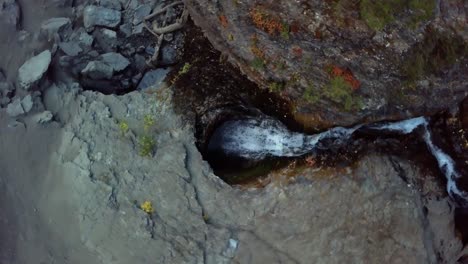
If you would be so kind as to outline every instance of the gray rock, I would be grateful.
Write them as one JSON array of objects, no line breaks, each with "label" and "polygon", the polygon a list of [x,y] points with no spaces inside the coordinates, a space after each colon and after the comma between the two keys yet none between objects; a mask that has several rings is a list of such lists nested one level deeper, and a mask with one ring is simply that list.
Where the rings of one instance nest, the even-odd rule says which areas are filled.
[{"label": "gray rock", "polygon": [[139,90],[143,90],[148,88],[152,86],[156,87],[160,86],[170,70],[169,68],[165,69],[158,69],[149,71],[144,75],[137,88]]},{"label": "gray rock", "polygon": [[178,53],[176,48],[174,46],[170,45],[164,45],[161,49],[161,54],[160,65],[173,65],[177,63],[179,59]]},{"label": "gray rock", "polygon": [[28,90],[37,82],[42,78],[44,74],[47,70],[50,64],[51,60],[51,52],[48,50],[46,50],[31,58],[22,65],[19,69],[18,74],[18,78],[19,86],[24,89]]},{"label": "gray rock", "polygon": [[152,9],[151,5],[147,4],[145,5],[140,5],[135,11],[132,23],[134,24],[132,25],[137,25],[141,23],[144,19],[144,17],[148,16],[151,13]]},{"label": "gray rock", "polygon": [[25,113],[21,103],[21,100],[18,98],[11,103],[7,106],[7,114],[11,117],[16,117],[21,115]]},{"label": "gray rock", "polygon": [[33,107],[34,103],[33,102],[32,97],[29,93],[28,95],[24,97],[21,101],[21,105],[24,111],[24,113],[27,113],[31,111]]},{"label": "gray rock", "polygon": [[44,112],[36,114],[34,117],[35,122],[40,123],[38,124],[43,124],[47,123],[51,121],[53,117],[53,115],[51,111],[44,111]]},{"label": "gray rock", "polygon": [[126,24],[121,25],[119,28],[120,31],[127,37],[131,36],[132,32],[132,25],[130,23],[126,23]]},{"label": "gray rock", "polygon": [[65,33],[68,29],[71,29],[71,20],[68,18],[63,17],[59,17],[57,18],[53,18],[49,19],[42,23],[41,28],[41,33],[45,35],[48,39],[48,40],[52,40],[57,32],[60,35]]},{"label": "gray rock", "polygon": [[103,62],[99,61],[92,61],[87,64],[87,66],[80,72],[84,75],[87,76],[92,79],[98,80],[103,79],[110,79],[113,75],[113,68],[109,65]]},{"label": "gray rock", "polygon": [[132,33],[133,35],[137,35],[142,33],[144,29],[144,24],[142,23],[139,24],[133,27]]},{"label": "gray rock", "polygon": [[113,9],[92,5],[85,7],[83,14],[83,20],[85,28],[89,30],[96,26],[102,26],[111,28],[115,28],[120,24],[121,20],[121,12]]},{"label": "gray rock", "polygon": [[112,67],[115,72],[118,72],[123,70],[128,67],[130,63],[128,59],[121,55],[121,54],[113,52],[112,52],[101,55],[101,61],[107,64]]},{"label": "gray rock", "polygon": [[87,33],[85,29],[83,28],[79,28],[79,29],[73,32],[70,38],[72,40],[70,41],[78,42],[78,43],[82,48],[86,48],[90,47],[93,43],[94,41],[94,37]]},{"label": "gray rock", "polygon": [[103,7],[112,9],[119,10],[119,12],[122,8],[121,3],[119,1],[113,0],[98,0],[98,4]]},{"label": "gray rock", "polygon": [[6,0],[1,3],[0,8],[0,20],[2,20],[7,24],[11,25],[15,27],[18,27],[20,20],[21,12],[20,7],[16,1],[14,0]]},{"label": "gray rock", "polygon": [[139,54],[136,54],[134,57],[134,66],[141,72],[145,69],[146,65],[145,57]]},{"label": "gray rock", "polygon": [[117,37],[117,33],[115,31],[107,29],[101,29],[96,31],[95,30],[94,34],[96,41],[98,44],[104,51],[109,52],[116,50],[118,41]]},{"label": "gray rock", "polygon": [[132,76],[132,80],[131,80],[133,84],[133,85],[137,85],[142,77],[142,73],[141,72],[139,73],[133,77]]},{"label": "gray rock", "polygon": [[60,48],[66,55],[71,56],[76,56],[80,54],[83,50],[79,45],[79,43],[75,42],[63,42],[59,43],[59,45]]}]

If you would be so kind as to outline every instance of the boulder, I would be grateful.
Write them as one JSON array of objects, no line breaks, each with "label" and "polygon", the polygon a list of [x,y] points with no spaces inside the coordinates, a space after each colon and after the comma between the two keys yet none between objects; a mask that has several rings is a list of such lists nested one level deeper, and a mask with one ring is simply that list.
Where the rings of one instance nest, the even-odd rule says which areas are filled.
[{"label": "boulder", "polygon": [[122,6],[120,2],[115,0],[98,0],[98,4],[103,7],[112,9],[119,10],[119,12],[122,8]]},{"label": "boulder", "polygon": [[98,45],[106,52],[108,52],[115,51],[118,43],[117,32],[115,31],[104,28],[97,30],[93,34],[95,38]]},{"label": "boulder", "polygon": [[118,53],[113,52],[109,52],[102,55],[101,56],[101,61],[107,64],[112,67],[115,72],[117,72],[121,71],[125,69],[129,66],[130,62],[127,58]]},{"label": "boulder", "polygon": [[103,79],[110,79],[113,75],[113,68],[109,65],[103,62],[99,61],[90,61],[86,66],[81,72],[84,75],[92,79],[98,80]]},{"label": "boulder", "polygon": [[170,70],[169,68],[167,69],[159,68],[161,69],[152,70],[145,73],[137,88],[139,90],[143,90],[148,88],[152,86],[159,88],[165,78]]},{"label": "boulder", "polygon": [[61,42],[60,44],[59,42],[59,47],[66,55],[71,56],[76,56],[80,54],[83,50],[77,42]]},{"label": "boulder", "polygon": [[61,34],[63,34],[67,29],[71,29],[71,20],[68,18],[63,17],[59,17],[57,18],[53,18],[49,19],[42,23],[41,28],[41,33],[45,35],[48,39],[48,40],[52,40],[54,37],[56,33]]},{"label": "boulder", "polygon": [[33,100],[31,95],[29,94],[28,94],[21,100],[21,104],[22,108],[24,111],[24,113],[27,113],[31,111],[33,107]]},{"label": "boulder", "polygon": [[52,112],[48,111],[44,111],[44,112],[39,113],[34,116],[34,120],[38,123],[40,124],[44,124],[50,122],[52,120],[53,116]]},{"label": "boulder", "polygon": [[468,38],[467,8],[461,8],[466,1],[460,0],[425,1],[418,6],[412,1],[290,1],[286,0],[261,2],[251,0],[241,1],[188,0],[187,5],[192,19],[203,31],[215,48],[227,56],[229,61],[264,89],[269,89],[290,102],[290,112],[298,122],[311,129],[389,119],[397,119],[426,114],[431,114],[456,104],[468,94]]},{"label": "boulder", "polygon": [[22,89],[28,90],[41,79],[47,70],[51,62],[51,52],[48,50],[46,50],[28,60],[19,68],[18,75],[18,79],[19,87],[24,88]]},{"label": "boulder", "polygon": [[150,4],[145,4],[147,5],[140,5],[135,11],[132,23],[134,24],[132,25],[137,25],[143,22],[144,18],[150,14],[152,10],[152,8]]},{"label": "boulder", "polygon": [[11,103],[7,106],[7,114],[11,117],[16,117],[21,115],[25,113],[21,103],[21,100],[18,98]]},{"label": "boulder", "polygon": [[114,28],[120,24],[121,20],[121,12],[117,10],[112,9],[93,5],[85,7],[83,14],[83,19],[84,25],[87,30],[90,30],[96,26],[101,26],[105,27]]}]

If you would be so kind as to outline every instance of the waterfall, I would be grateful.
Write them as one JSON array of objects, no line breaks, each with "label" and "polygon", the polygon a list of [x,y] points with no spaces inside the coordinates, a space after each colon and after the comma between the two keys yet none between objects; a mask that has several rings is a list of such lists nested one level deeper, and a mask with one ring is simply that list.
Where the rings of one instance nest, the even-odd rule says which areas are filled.
[{"label": "waterfall", "polygon": [[269,119],[258,120],[256,119],[245,119],[243,120],[234,120],[223,123],[215,132],[212,136],[208,148],[209,151],[220,151],[229,156],[236,156],[248,159],[260,160],[268,156],[285,157],[291,157],[300,156],[309,153],[315,149],[321,141],[327,139],[336,141],[336,143],[344,143],[354,132],[359,127],[349,128],[337,127],[315,135],[307,135],[300,133],[290,132],[279,120]]},{"label": "waterfall", "polygon": [[208,145],[208,151],[216,153],[221,153],[229,157],[239,157],[254,160],[260,160],[269,156],[278,157],[292,157],[301,156],[320,148],[326,148],[335,145],[342,145],[347,143],[356,130],[363,128],[374,130],[381,130],[403,134],[409,134],[414,132],[418,127],[423,130],[422,137],[428,149],[437,161],[439,167],[447,179],[447,190],[451,197],[468,206],[468,193],[460,189],[457,185],[457,181],[461,176],[456,170],[454,160],[447,154],[433,143],[432,136],[427,119],[423,117],[418,117],[401,121],[367,125],[365,126],[359,125],[351,128],[337,127],[331,129],[324,132],[313,135],[307,135],[290,131],[279,121],[271,118],[259,119],[247,119],[226,121],[214,132]]}]

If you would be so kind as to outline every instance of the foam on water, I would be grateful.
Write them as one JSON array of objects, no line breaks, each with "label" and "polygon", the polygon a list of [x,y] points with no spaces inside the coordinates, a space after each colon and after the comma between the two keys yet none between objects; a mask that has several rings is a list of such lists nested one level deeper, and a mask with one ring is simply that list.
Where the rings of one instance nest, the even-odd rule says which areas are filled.
[{"label": "foam on water", "polygon": [[400,121],[383,124],[373,126],[373,125],[369,126],[369,128],[373,129],[382,130],[386,130],[393,131],[401,133],[406,134],[412,133],[416,128],[422,125],[426,126],[427,124],[427,120],[423,117],[416,117],[418,118],[414,118]]},{"label": "foam on water", "polygon": [[[224,123],[216,130],[211,139],[209,144],[208,149],[212,151],[221,151],[228,156],[232,156],[255,160],[263,159],[268,156],[283,157],[292,157],[299,156],[310,153],[319,148],[326,148],[332,145],[340,145],[346,144],[355,131],[359,130],[362,126],[361,125],[350,128],[336,127],[324,132],[313,135],[306,135],[289,131],[282,123],[277,120],[271,119],[265,119],[261,120],[253,119],[247,119],[243,120],[238,120],[228,121]],[[397,133],[408,134],[414,132],[416,128],[422,127],[423,131],[423,139],[429,150],[437,161],[440,168],[447,179],[447,188],[448,192],[452,197],[456,196],[468,205],[468,193],[459,189],[457,185],[456,180],[461,177],[455,168],[455,162],[451,157],[433,143],[431,132],[429,128],[427,119],[423,117],[418,117],[411,119],[395,122],[372,125],[366,126],[367,129],[391,131]]]}]

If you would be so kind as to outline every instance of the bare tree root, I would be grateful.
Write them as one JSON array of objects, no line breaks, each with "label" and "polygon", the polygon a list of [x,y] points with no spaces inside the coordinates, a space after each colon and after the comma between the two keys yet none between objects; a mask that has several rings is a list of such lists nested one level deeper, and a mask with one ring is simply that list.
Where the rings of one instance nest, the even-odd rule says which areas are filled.
[{"label": "bare tree root", "polygon": [[[146,63],[151,66],[157,65],[158,60],[160,51],[164,38],[164,34],[173,32],[182,28],[185,24],[187,20],[188,16],[188,11],[184,2],[183,1],[179,1],[168,5],[160,9],[155,11],[144,19],[144,27],[152,34],[157,37],[157,41],[155,45],[155,51],[152,57]],[[169,8],[180,4],[184,4],[182,15],[172,24],[166,26],[168,15],[167,11]],[[160,28],[155,21],[154,21],[151,29],[147,24],[147,21],[163,13],[166,13],[166,16]]]}]

